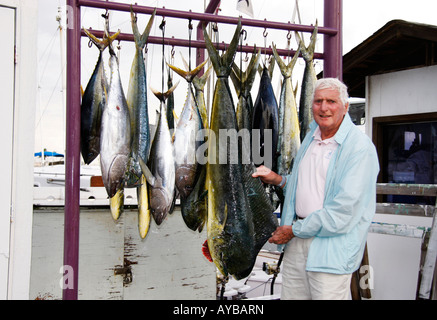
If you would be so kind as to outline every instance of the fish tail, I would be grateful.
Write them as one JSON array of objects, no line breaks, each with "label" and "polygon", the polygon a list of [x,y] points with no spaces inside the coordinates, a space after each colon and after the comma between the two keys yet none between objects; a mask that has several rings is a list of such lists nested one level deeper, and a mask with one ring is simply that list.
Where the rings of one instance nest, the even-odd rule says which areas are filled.
[{"label": "fish tail", "polygon": [[282,74],[285,78],[287,78],[291,77],[293,69],[298,59],[300,53],[301,47],[301,42],[294,56],[288,65],[286,65],[284,61],[280,58],[279,54],[277,52],[276,47],[272,42],[272,46],[273,54]]},{"label": "fish tail", "polygon": [[178,80],[178,82],[165,92],[160,92],[155,89],[151,87],[150,88],[152,92],[161,102],[165,102],[165,101],[176,88],[178,86],[179,82]]},{"label": "fish tail", "polygon": [[308,47],[305,46],[303,39],[302,40],[298,33],[299,32],[295,32],[296,37],[299,41],[300,51],[301,49],[302,56],[304,60],[308,62],[313,60],[314,53],[315,51],[315,47],[317,39],[318,26],[318,22],[316,19],[316,23],[312,34],[310,39],[310,43]]},{"label": "fish tail", "polygon": [[193,83],[194,87],[198,90],[203,90],[206,83],[209,77],[212,70],[212,65],[210,65],[201,77],[196,77],[193,79]]},{"label": "fish tail", "polygon": [[186,81],[190,82],[194,81],[193,80],[196,76],[203,68],[205,64],[206,64],[208,60],[205,60],[205,61],[198,65],[195,69],[186,71],[176,67],[167,63],[168,66],[174,71],[186,80]]},{"label": "fish tail", "polygon": [[136,17],[131,4],[131,21],[132,27],[135,43],[138,49],[142,50],[145,46],[147,42],[154,20],[154,19],[156,12],[156,7],[153,12],[151,17],[143,33],[141,35],[138,28],[137,21]]},{"label": "fish tail", "polygon": [[91,41],[91,42],[95,44],[100,51],[102,51],[106,49],[106,47],[110,46],[111,43],[117,38],[120,33],[120,30],[116,33],[111,36],[112,35],[108,36],[105,32],[103,39],[99,39],[86,29],[84,27],[83,29],[85,33]]},{"label": "fish tail", "polygon": [[232,66],[238,45],[238,41],[240,37],[242,25],[241,24],[241,18],[240,18],[236,29],[233,37],[225,53],[220,57],[220,56],[217,50],[214,46],[208,34],[204,25],[202,26],[204,35],[205,43],[207,49],[212,63],[218,77],[226,77],[230,74]]}]

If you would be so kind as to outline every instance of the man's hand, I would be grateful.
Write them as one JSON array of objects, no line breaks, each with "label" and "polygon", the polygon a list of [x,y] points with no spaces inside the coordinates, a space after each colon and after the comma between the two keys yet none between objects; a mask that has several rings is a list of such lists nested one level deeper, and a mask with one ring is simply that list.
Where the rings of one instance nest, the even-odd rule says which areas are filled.
[{"label": "man's hand", "polygon": [[256,172],[252,174],[252,177],[257,178],[255,177],[259,177],[263,182],[268,184],[277,185],[281,183],[282,177],[270,169],[262,165],[256,168]]},{"label": "man's hand", "polygon": [[276,229],[272,234],[272,237],[268,240],[270,243],[279,244],[285,244],[289,242],[294,236],[292,229],[292,226],[281,226]]}]

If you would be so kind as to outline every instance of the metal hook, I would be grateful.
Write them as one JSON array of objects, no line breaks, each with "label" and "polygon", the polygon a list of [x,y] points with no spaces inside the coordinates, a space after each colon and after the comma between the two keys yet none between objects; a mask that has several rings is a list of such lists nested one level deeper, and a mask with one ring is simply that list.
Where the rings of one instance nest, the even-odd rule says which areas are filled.
[{"label": "metal hook", "polygon": [[163,17],[163,19],[159,27],[159,29],[163,30],[164,29],[166,24],[165,17]]},{"label": "metal hook", "polygon": [[267,37],[268,34],[267,29],[268,28],[265,28],[263,34],[264,37]]},{"label": "metal hook", "polygon": [[240,33],[240,36],[244,36],[243,40],[245,41],[247,38],[247,31],[244,29],[242,29]]},{"label": "metal hook", "polygon": [[289,42],[292,36],[291,31],[291,30],[289,30],[286,37]]}]

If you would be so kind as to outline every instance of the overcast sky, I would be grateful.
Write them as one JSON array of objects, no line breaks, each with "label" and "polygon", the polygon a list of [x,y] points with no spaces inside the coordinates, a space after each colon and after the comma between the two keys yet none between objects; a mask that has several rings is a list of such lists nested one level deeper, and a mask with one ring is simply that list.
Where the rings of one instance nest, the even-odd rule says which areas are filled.
[{"label": "overcast sky", "polygon": [[[63,101],[62,78],[61,39],[56,18],[59,6],[65,6],[65,0],[39,0],[38,51],[38,80],[39,88],[36,115],[35,148],[36,152],[46,148],[50,151],[65,152],[65,105]],[[364,1],[350,0],[343,0],[343,53],[346,53],[365,40],[389,21],[399,19],[415,22],[437,25],[437,1],[433,0],[368,0]],[[296,0],[252,0],[255,19],[285,22],[292,21]],[[287,31],[268,30],[267,38],[263,36],[264,29],[246,27],[248,36],[245,43],[259,47],[270,46],[273,42],[281,49],[287,48]],[[141,5],[179,10],[186,10],[190,9],[194,12],[204,12],[204,6],[210,1],[198,0],[137,0],[133,1],[120,0],[116,2],[130,3],[135,2]],[[162,79],[161,63],[162,59],[162,45],[149,45],[149,52],[147,61],[148,85],[160,90]],[[323,0],[299,0],[299,4],[301,23],[307,25],[314,24],[316,20],[323,26]],[[84,89],[97,61],[99,51],[94,47],[88,48],[88,39],[82,38],[82,50],[81,83]],[[120,42],[120,70],[124,88],[126,93],[129,80],[130,67],[134,56],[132,43]],[[166,18],[165,36],[183,39],[188,39],[188,22],[180,19]],[[82,8],[81,13],[82,27],[103,30],[102,10]],[[130,15],[126,13],[111,12],[111,32],[119,29],[125,33],[131,33]],[[185,80],[175,74],[173,78],[174,82],[181,80],[175,92],[175,112],[179,113],[186,97],[187,87]],[[237,0],[222,0],[220,15],[250,18],[236,10]],[[219,24],[218,41],[229,42],[235,30],[234,26]],[[174,64],[179,67],[183,67],[181,54],[188,60],[188,48],[175,48]],[[149,91],[149,112],[152,122],[159,102]],[[294,83],[300,83],[304,64],[303,60],[299,59],[293,78]],[[157,16],[151,32],[152,36],[162,36],[162,31],[158,28],[163,18]],[[279,90],[280,73],[276,67],[272,82],[275,92]],[[143,30],[149,19],[149,15],[138,15],[138,27]],[[323,52],[323,36],[319,36],[316,51]],[[259,82],[255,82],[252,91],[252,96],[255,101]],[[322,71],[323,61],[316,61],[316,71]],[[171,47],[164,47],[165,57],[169,60]],[[296,50],[297,44],[294,35],[291,40],[291,47]],[[195,63],[195,50],[192,50],[192,64]],[[193,26],[197,27],[197,21],[193,21]],[[194,29],[192,39],[196,37]],[[240,61],[240,55],[235,57]],[[295,22],[299,22],[297,16]]]}]

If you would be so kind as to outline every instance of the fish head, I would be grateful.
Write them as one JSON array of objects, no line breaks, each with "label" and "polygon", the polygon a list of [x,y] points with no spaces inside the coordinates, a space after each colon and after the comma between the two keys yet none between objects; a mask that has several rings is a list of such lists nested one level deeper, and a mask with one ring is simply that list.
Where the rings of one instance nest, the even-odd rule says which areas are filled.
[{"label": "fish head", "polygon": [[150,206],[151,212],[157,224],[160,225],[165,218],[171,206],[171,201],[166,189],[162,187],[153,187],[149,188],[150,192],[149,196],[150,202]]},{"label": "fish head", "polygon": [[197,171],[196,169],[197,165],[187,165],[183,166],[176,167],[175,176],[175,184],[182,198],[187,198],[194,188],[197,176]]}]

